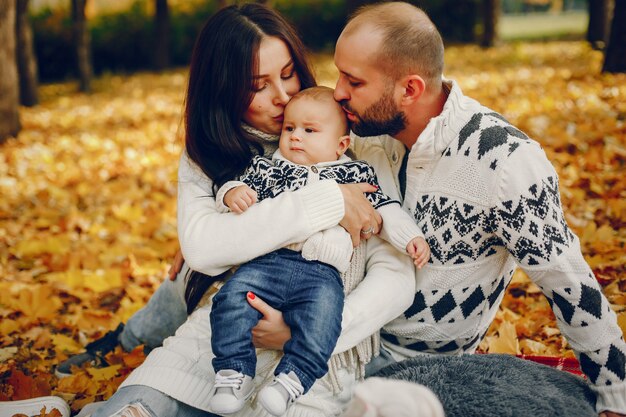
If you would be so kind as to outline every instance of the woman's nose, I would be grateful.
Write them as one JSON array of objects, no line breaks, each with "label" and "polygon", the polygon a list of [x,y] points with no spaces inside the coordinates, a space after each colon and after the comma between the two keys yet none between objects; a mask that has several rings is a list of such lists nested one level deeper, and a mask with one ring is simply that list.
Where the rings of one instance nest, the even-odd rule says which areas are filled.
[{"label": "woman's nose", "polygon": [[284,106],[289,102],[290,98],[285,89],[284,86],[280,85],[276,88],[274,102],[275,105],[280,105]]}]

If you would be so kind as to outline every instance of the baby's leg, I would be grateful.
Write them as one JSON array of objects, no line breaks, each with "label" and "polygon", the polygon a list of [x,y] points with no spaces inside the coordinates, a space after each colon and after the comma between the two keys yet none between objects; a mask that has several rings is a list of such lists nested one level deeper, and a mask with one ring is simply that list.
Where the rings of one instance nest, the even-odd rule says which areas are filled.
[{"label": "baby's leg", "polygon": [[333,351],[341,331],[341,322],[344,298],[342,282],[336,269],[328,265],[317,262],[308,262],[307,268],[291,284],[288,307],[283,311],[285,321],[291,328],[292,338],[285,344],[283,357],[274,374],[295,372],[306,393],[316,380],[322,377],[328,372],[328,362]]},{"label": "baby's leg", "polygon": [[260,313],[249,305],[246,299],[248,292],[252,292],[271,305],[277,308],[281,308],[283,295],[287,290],[286,286],[281,284],[290,274],[288,265],[283,264],[275,251],[269,254],[242,265],[217,293],[214,297],[212,310],[210,316],[212,332],[212,347],[215,357],[212,362],[216,373],[221,370],[235,370],[251,377],[255,377],[256,353],[252,341],[252,335],[251,331],[261,317]]}]

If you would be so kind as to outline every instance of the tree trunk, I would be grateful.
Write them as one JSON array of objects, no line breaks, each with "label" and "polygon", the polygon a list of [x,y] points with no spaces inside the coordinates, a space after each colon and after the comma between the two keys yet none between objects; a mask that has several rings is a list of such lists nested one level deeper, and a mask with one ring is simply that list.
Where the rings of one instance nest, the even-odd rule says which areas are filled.
[{"label": "tree trunk", "polygon": [[167,0],[156,0],[155,27],[155,51],[154,62],[156,70],[162,70],[170,66],[169,40],[170,34],[170,29],[169,10]]},{"label": "tree trunk", "polygon": [[592,46],[595,49],[601,50],[605,48],[608,38],[610,26],[610,22],[611,0],[588,0],[588,9],[589,21],[587,33],[587,40]]},{"label": "tree trunk", "polygon": [[0,144],[10,137],[15,137],[20,130],[19,115],[19,93],[15,45],[16,41],[15,37],[16,3],[14,0],[0,0]]},{"label": "tree trunk", "polygon": [[37,63],[33,45],[33,34],[28,13],[28,6],[29,0],[17,0],[16,17],[16,54],[18,71],[20,98],[20,103],[25,106],[33,106],[38,104],[38,94],[37,90],[38,86]]},{"label": "tree trunk", "polygon": [[613,19],[611,27],[611,33],[605,55],[605,59],[602,72],[621,73],[626,73],[626,1],[622,0],[616,0],[613,14]]},{"label": "tree trunk", "polygon": [[500,12],[500,0],[482,0],[482,10],[483,32],[482,38],[480,44],[483,48],[493,47],[497,40],[497,30]]},{"label": "tree trunk", "polygon": [[85,11],[87,0],[72,0],[72,10],[73,30],[79,79],[79,87],[80,91],[85,92],[91,91],[91,81],[93,73],[91,61],[90,38]]}]

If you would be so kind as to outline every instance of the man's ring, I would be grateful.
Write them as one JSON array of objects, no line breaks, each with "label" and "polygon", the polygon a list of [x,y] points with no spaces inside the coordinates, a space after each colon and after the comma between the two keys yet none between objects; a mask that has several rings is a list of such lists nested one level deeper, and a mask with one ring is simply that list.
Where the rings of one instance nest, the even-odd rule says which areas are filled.
[{"label": "man's ring", "polygon": [[372,234],[372,233],[374,229],[373,227],[369,227],[369,228],[365,230],[361,230],[361,234],[366,235]]}]

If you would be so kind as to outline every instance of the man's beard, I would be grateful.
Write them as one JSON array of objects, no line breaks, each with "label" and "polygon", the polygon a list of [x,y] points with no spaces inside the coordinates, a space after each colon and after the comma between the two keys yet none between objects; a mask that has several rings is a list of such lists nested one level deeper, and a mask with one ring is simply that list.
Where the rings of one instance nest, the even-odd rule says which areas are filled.
[{"label": "man's beard", "polygon": [[364,111],[362,116],[356,113],[352,110],[347,102],[341,102],[342,106],[359,118],[356,122],[352,122],[350,128],[357,135],[363,137],[376,136],[386,134],[393,136],[405,129],[407,121],[404,113],[397,110],[394,104],[392,94],[386,94],[374,104]]}]

